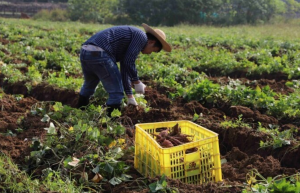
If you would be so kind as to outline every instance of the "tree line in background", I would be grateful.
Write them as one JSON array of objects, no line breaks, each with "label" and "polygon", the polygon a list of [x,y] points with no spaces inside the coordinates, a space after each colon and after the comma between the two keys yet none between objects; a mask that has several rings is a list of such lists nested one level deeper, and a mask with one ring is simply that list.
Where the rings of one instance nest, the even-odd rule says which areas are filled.
[{"label": "tree line in background", "polygon": [[66,3],[69,1],[67,0],[11,0],[8,2],[15,3],[33,3],[31,2],[38,3]]},{"label": "tree line in background", "polygon": [[[139,24],[144,22],[155,26],[162,25],[171,26],[183,23],[188,24],[194,24],[225,25],[248,24],[266,23],[277,17],[286,17],[291,18],[300,17],[300,0],[83,0],[68,0],[68,9],[63,13],[65,18],[75,21],[118,24]],[[36,16],[36,18],[42,17],[42,14]],[[53,14],[57,17],[59,13]],[[44,0],[35,0],[39,2]],[[52,0],[57,2],[60,0]]]}]

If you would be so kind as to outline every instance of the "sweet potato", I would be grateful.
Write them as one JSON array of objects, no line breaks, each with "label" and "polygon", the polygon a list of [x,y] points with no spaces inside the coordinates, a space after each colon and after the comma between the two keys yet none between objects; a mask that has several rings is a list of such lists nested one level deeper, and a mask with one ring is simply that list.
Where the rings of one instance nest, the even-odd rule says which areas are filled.
[{"label": "sweet potato", "polygon": [[167,147],[165,148],[173,147],[174,146],[171,141],[170,141],[166,139],[161,143],[162,148],[163,147]]},{"label": "sweet potato", "polygon": [[166,137],[168,134],[168,130],[164,130],[162,131],[158,134],[162,137]]},{"label": "sweet potato", "polygon": [[[180,145],[191,142],[192,141],[188,138],[190,137],[194,137],[192,135],[188,135],[184,134],[181,133],[181,129],[177,123],[174,127],[170,128],[160,128],[155,131],[160,133],[156,134],[152,133],[152,135],[156,137],[156,140],[158,144],[162,147],[167,148]],[[192,148],[190,151],[194,151]]]}]

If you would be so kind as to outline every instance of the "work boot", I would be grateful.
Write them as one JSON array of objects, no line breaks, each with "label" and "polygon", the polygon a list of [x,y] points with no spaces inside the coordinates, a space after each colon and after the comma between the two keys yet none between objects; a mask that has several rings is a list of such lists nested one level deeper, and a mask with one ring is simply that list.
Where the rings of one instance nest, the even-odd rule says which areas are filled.
[{"label": "work boot", "polygon": [[79,95],[78,103],[77,104],[76,108],[81,108],[88,105],[89,103],[89,97],[86,97],[82,95]]},{"label": "work boot", "polygon": [[105,105],[107,108],[106,113],[107,111],[107,116],[110,117],[111,117],[111,113],[112,113],[114,109],[119,109],[117,110],[121,111],[121,105]]}]

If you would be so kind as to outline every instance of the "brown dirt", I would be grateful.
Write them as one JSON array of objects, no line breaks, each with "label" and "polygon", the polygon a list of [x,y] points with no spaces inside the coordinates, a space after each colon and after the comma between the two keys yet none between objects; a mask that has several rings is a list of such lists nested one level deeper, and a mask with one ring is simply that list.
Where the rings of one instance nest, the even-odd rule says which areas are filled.
[{"label": "brown dirt", "polygon": [[[31,107],[38,101],[32,97],[24,98],[18,101],[10,95],[4,95],[6,96],[0,99],[0,109],[1,107],[0,116],[0,133],[5,134],[0,136],[0,146],[1,152],[11,156],[13,160],[17,163],[24,161],[25,156],[29,155],[31,142],[33,137],[37,137],[42,138],[45,134],[45,130],[46,124],[41,122],[41,117],[31,115],[30,112]],[[11,136],[5,135],[10,131],[17,136]],[[18,132],[18,128],[22,128],[23,130],[22,132]]]},{"label": "brown dirt", "polygon": [[4,39],[0,37],[0,42],[4,45],[11,43],[10,42],[9,40],[5,39]]},{"label": "brown dirt", "polygon": [[[185,120],[192,120],[195,113],[203,115],[195,122],[219,134],[219,138],[221,157],[228,161],[222,165],[223,182],[216,184],[211,183],[199,186],[185,184],[178,181],[169,179],[168,184],[182,192],[241,192],[241,187],[245,180],[247,172],[255,168],[265,177],[271,176],[272,177],[283,174],[290,175],[300,171],[300,148],[291,148],[294,146],[287,146],[273,150],[272,148],[264,149],[259,149],[259,142],[266,139],[267,135],[256,131],[252,129],[242,128],[232,128],[224,129],[220,127],[220,122],[224,121],[224,115],[230,120],[237,119],[238,115],[243,114],[244,121],[254,128],[257,128],[258,121],[263,125],[273,124],[280,125],[282,129],[297,128],[299,131],[299,126],[298,122],[289,120],[279,120],[256,110],[254,111],[246,107],[240,106],[224,106],[221,108],[212,108],[206,107],[197,101],[187,102],[181,98],[172,101],[166,95],[167,89],[148,81],[145,95],[146,99],[151,106],[151,110],[146,114],[143,109],[138,109],[131,107],[125,107],[122,111],[122,115],[129,117],[132,120],[133,124],[164,121]],[[11,136],[0,135],[0,147],[1,151],[12,157],[15,162],[20,163],[30,152],[31,139],[36,136],[43,138],[45,134],[45,129],[46,125],[40,121],[41,117],[33,116],[30,113],[32,105],[39,101],[59,101],[74,107],[78,99],[78,94],[73,91],[62,90],[45,84],[40,84],[34,87],[29,94],[22,83],[9,85],[4,83],[3,78],[0,81],[6,94],[0,101],[0,133],[6,133],[10,130],[14,133],[18,134],[15,137]],[[293,91],[286,87],[283,80],[278,81],[272,80],[262,79],[256,82],[258,86],[269,85],[274,91],[285,94]],[[123,193],[132,192],[147,192],[147,190],[133,191],[129,188],[137,186],[136,182],[132,182],[114,187],[107,185],[105,192],[119,192]],[[142,177],[136,170],[132,168],[129,174],[137,178]],[[18,101],[12,94],[22,94],[26,97]],[[16,132],[20,126],[25,130],[21,133]],[[128,164],[133,166],[132,161],[134,160],[129,160]],[[154,182],[158,179],[150,179]],[[245,78],[242,82],[246,82]],[[226,78],[223,78],[226,83]]]}]

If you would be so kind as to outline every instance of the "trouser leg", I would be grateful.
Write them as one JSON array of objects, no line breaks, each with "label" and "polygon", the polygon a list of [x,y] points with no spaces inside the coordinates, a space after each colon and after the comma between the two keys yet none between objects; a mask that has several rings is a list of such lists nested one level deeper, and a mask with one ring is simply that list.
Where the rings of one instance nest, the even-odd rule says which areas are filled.
[{"label": "trouser leg", "polygon": [[114,109],[120,109],[121,103],[124,96],[124,91],[120,72],[116,63],[110,58],[106,52],[96,52],[82,51],[81,56],[81,62],[84,76],[85,80],[83,87],[81,88],[80,95],[87,96],[91,96],[93,93],[100,80],[104,88],[109,95],[106,105],[108,107],[108,111],[110,111],[109,116]]},{"label": "trouser leg", "polygon": [[[91,56],[85,54],[88,53],[84,50],[81,50],[80,58],[81,62],[82,71],[84,76],[84,83],[82,87],[81,88],[77,105],[77,108],[80,108],[84,106],[88,105],[90,96],[94,94],[95,90],[95,89],[100,81],[99,77],[95,74],[93,66],[95,66],[95,65],[91,59]],[[86,58],[89,60],[84,60]]]}]

